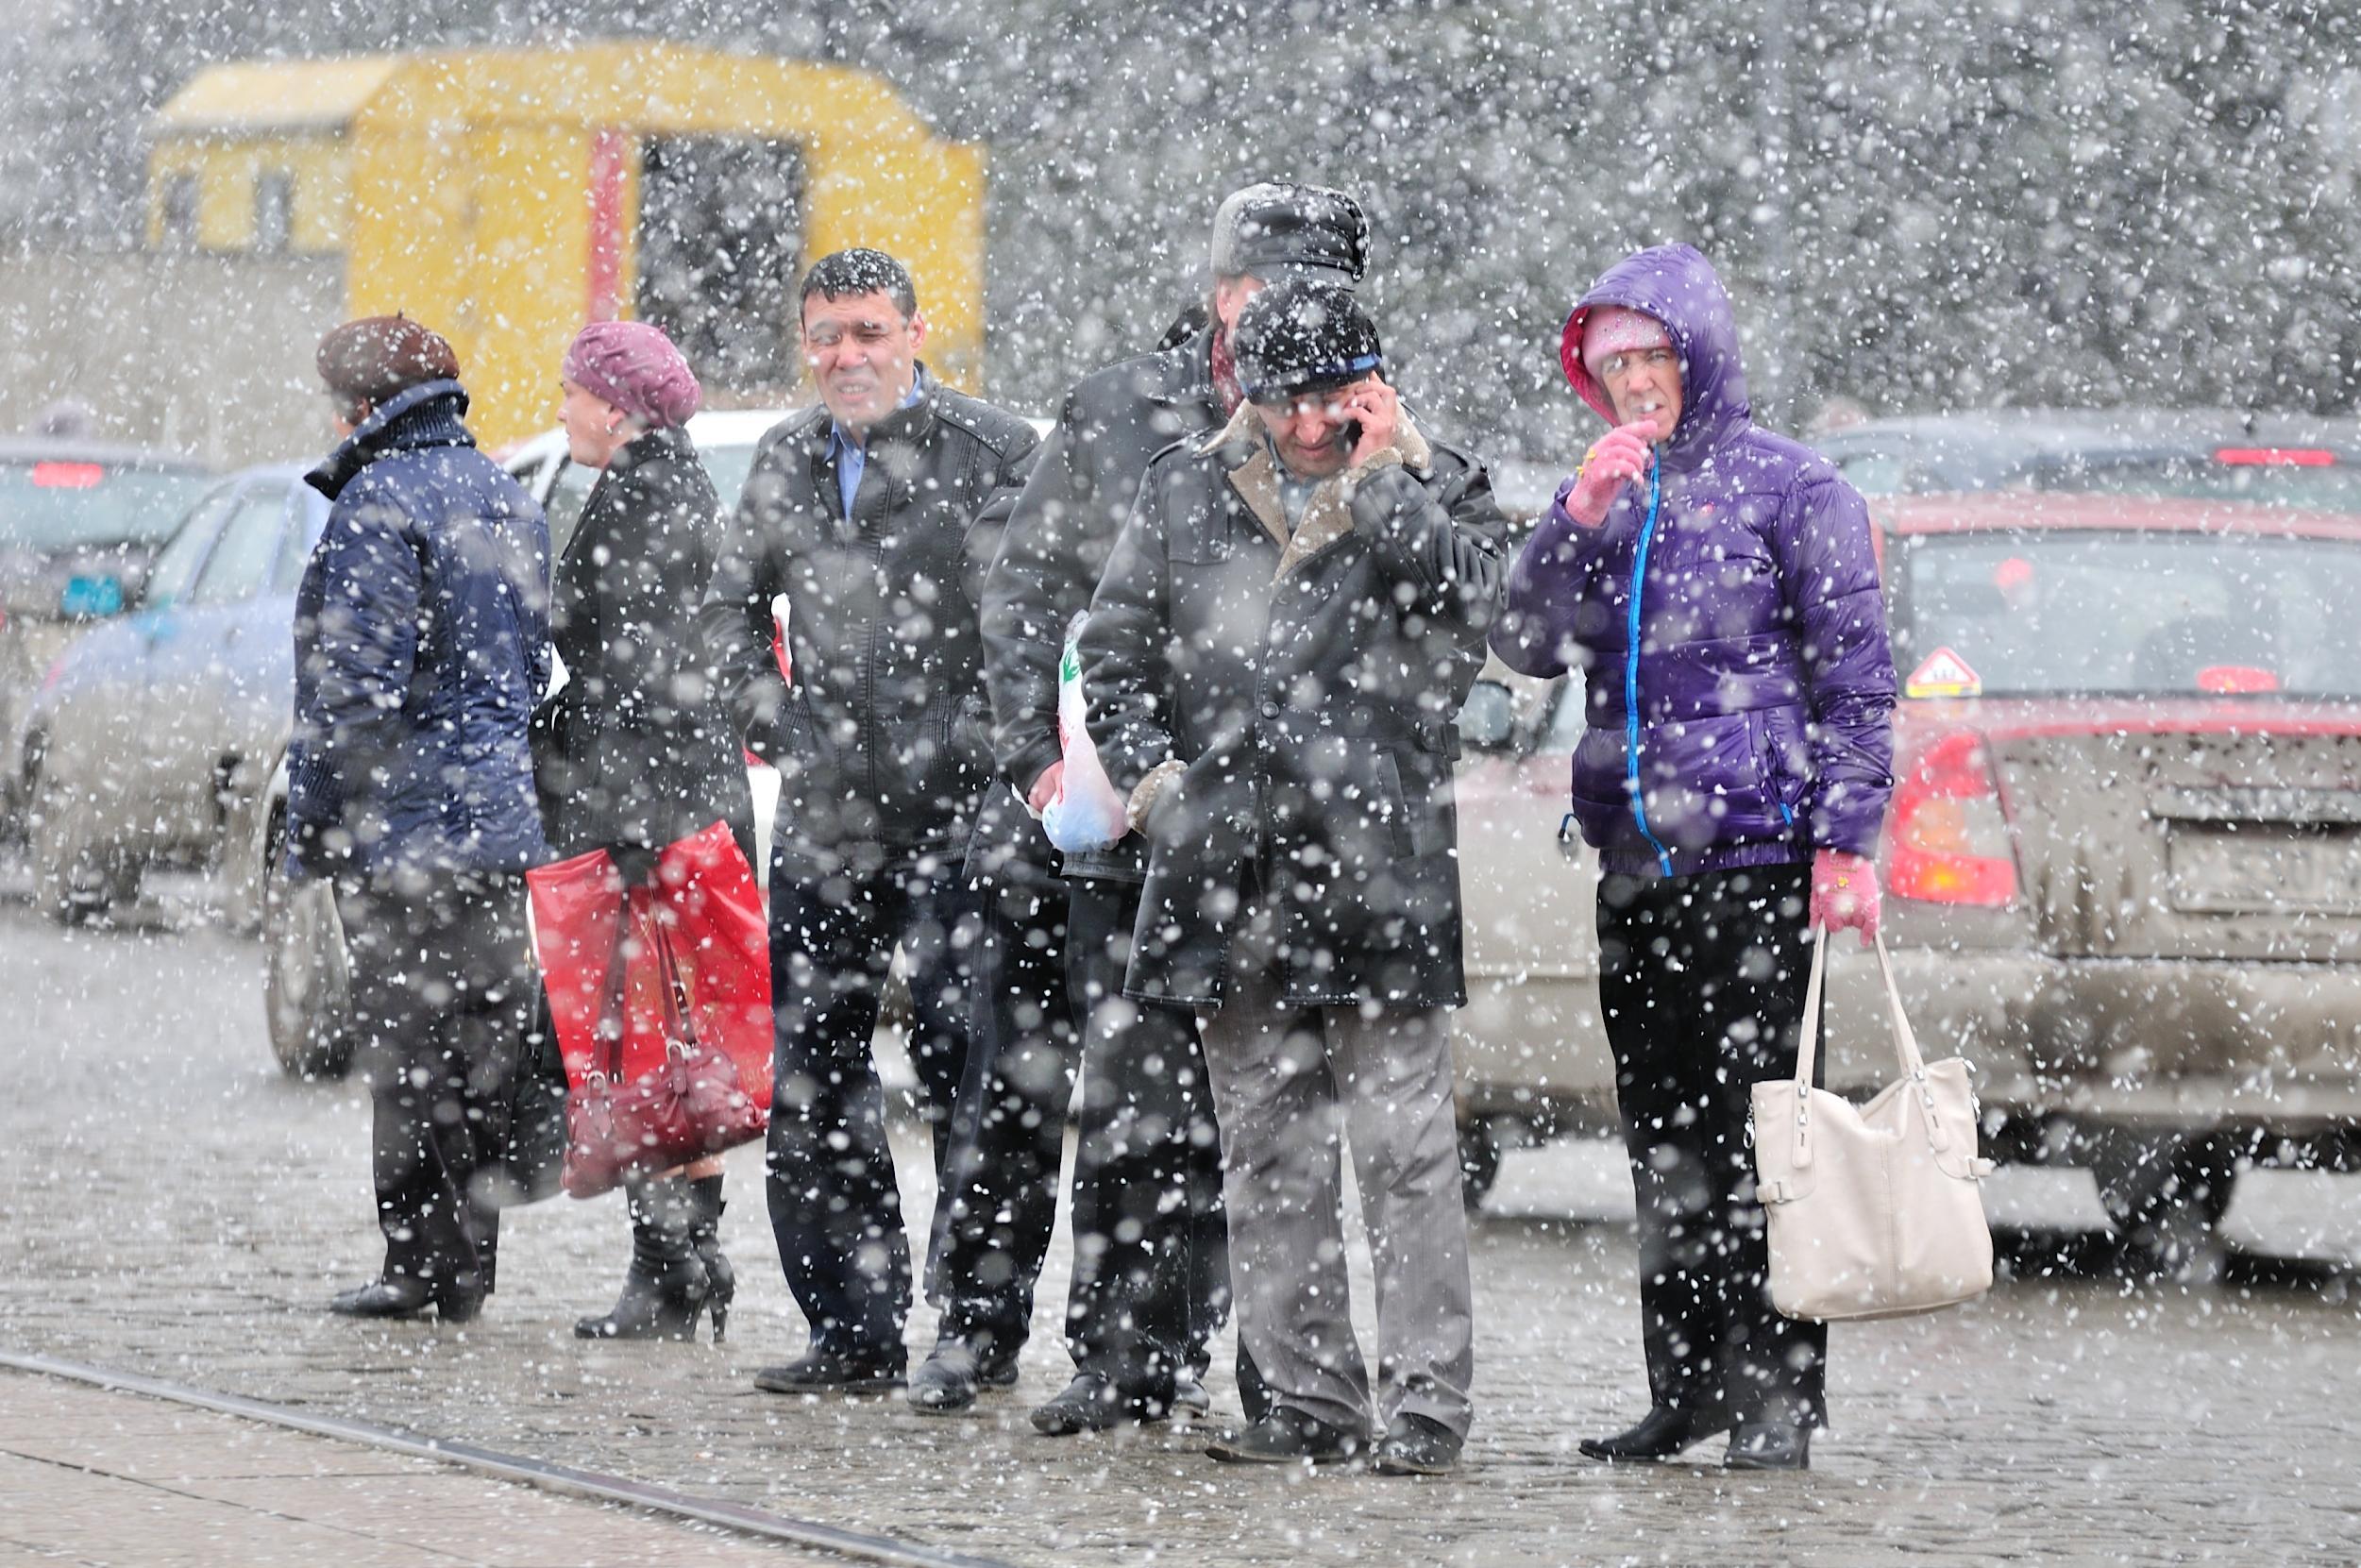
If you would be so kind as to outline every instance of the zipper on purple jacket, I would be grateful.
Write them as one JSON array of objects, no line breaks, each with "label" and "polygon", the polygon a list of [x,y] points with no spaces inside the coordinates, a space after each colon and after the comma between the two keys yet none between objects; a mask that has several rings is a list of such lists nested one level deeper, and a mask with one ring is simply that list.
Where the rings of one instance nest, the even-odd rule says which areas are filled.
[{"label": "zipper on purple jacket", "polygon": [[1658,522],[1661,495],[1661,453],[1651,453],[1649,504],[1636,550],[1631,588],[1625,689],[1627,707],[1627,784],[1638,830],[1655,851],[1664,876],[1674,875],[1672,857],[1649,827],[1642,797],[1640,778],[1641,732],[1638,686],[1644,582],[1653,534]]}]

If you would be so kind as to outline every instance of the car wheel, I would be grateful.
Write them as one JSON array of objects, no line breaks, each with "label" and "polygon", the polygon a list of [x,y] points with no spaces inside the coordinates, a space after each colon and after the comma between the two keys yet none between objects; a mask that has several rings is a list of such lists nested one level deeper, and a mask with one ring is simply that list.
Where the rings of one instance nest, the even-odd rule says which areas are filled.
[{"label": "car wheel", "polygon": [[2234,1194],[2236,1173],[2235,1158],[2223,1140],[2206,1135],[2179,1132],[2108,1131],[2092,1139],[2089,1163],[2113,1230],[2120,1271],[2143,1277],[2184,1277],[2209,1268],[2218,1255],[2218,1232]]},{"label": "car wheel", "polygon": [[1459,1124],[1459,1150],[1464,1206],[1471,1211],[1476,1210],[1497,1181],[1503,1152],[1503,1127],[1498,1120],[1492,1118],[1469,1118]]},{"label": "car wheel", "polygon": [[76,810],[63,789],[45,779],[36,779],[28,825],[35,904],[52,919],[69,926],[103,919],[115,905],[137,899],[139,870],[121,851],[95,841],[87,832],[87,814]]},{"label": "car wheel", "polygon": [[273,868],[266,876],[263,907],[266,1022],[272,1049],[283,1071],[298,1079],[342,1078],[351,1064],[351,1033],[346,1020],[347,978],[344,939],[330,886],[323,882],[292,882]]}]

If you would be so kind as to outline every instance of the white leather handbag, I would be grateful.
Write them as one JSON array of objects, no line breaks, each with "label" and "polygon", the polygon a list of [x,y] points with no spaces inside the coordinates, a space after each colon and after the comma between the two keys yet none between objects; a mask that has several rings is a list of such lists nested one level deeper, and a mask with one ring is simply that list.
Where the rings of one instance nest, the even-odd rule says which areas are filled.
[{"label": "white leather handbag", "polygon": [[1966,1061],[1957,1056],[1925,1064],[1907,1019],[1881,936],[1876,946],[1901,1075],[1861,1106],[1812,1086],[1830,933],[1816,930],[1795,1078],[1758,1082],[1751,1087],[1752,1134],[1760,1198],[1767,1212],[1771,1297],[1787,1317],[1821,1321],[1881,1318],[1927,1311],[1973,1298],[1990,1289],[1994,1254],[1979,1185],[1994,1167],[1977,1155],[1978,1116]]}]

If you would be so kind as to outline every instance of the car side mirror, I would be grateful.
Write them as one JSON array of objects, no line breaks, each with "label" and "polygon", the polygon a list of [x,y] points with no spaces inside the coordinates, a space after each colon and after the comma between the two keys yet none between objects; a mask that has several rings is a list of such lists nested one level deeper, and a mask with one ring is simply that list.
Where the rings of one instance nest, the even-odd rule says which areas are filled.
[{"label": "car side mirror", "polygon": [[1504,683],[1492,680],[1477,680],[1462,705],[1457,722],[1462,744],[1469,751],[1492,752],[1509,750],[1515,733],[1515,707],[1513,694]]},{"label": "car side mirror", "polygon": [[64,619],[88,619],[107,617],[121,614],[126,607],[126,597],[125,584],[121,578],[111,575],[76,575],[69,578],[59,597],[59,614]]}]

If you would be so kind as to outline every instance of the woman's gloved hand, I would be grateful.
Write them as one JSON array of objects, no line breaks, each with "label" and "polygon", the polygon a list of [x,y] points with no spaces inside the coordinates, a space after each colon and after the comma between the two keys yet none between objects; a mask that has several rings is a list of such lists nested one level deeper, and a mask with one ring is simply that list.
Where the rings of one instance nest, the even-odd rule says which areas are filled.
[{"label": "woman's gloved hand", "polygon": [[1856,853],[1825,849],[1816,851],[1813,866],[1809,916],[1811,923],[1832,934],[1845,929],[1858,930],[1863,948],[1873,944],[1880,929],[1881,900],[1874,862]]},{"label": "woman's gloved hand", "polygon": [[1644,421],[1616,428],[1589,449],[1565,499],[1565,510],[1576,522],[1586,527],[1599,527],[1624,483],[1644,480],[1651,457],[1644,432],[1653,429],[1651,422]]}]

